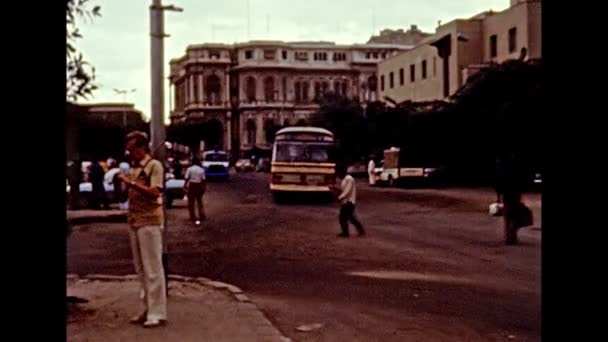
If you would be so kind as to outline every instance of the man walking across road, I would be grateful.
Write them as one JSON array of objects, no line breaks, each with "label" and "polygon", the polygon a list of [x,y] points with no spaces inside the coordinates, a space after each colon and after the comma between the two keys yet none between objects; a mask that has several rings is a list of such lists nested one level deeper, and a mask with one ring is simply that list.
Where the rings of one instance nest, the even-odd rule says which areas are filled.
[{"label": "man walking across road", "polygon": [[134,324],[141,324],[145,327],[155,327],[163,325],[167,319],[166,281],[162,260],[163,245],[162,240],[162,232],[164,228],[164,216],[162,199],[163,181],[163,165],[159,161],[152,159],[149,153],[149,143],[147,135],[142,132],[136,131],[129,134],[126,139],[126,147],[132,162],[128,177],[119,172],[119,179],[127,184],[129,208],[130,237],[135,269],[143,290],[144,310],[142,314],[135,317],[130,322]]},{"label": "man walking across road", "polygon": [[374,156],[370,156],[370,158],[367,169],[369,181],[369,185],[372,186],[374,186],[376,182],[376,178],[375,171],[376,165],[374,160]]},{"label": "man walking across road", "polygon": [[338,173],[338,176],[343,179],[341,183],[341,194],[337,197],[341,204],[339,215],[339,221],[341,228],[341,232],[337,237],[349,237],[349,229],[348,222],[350,221],[356,228],[360,237],[365,236],[365,231],[362,225],[355,216],[356,194],[356,187],[354,178],[351,175],[347,174],[345,170],[341,168]]},{"label": "man walking across road", "polygon": [[[204,169],[201,167],[199,159],[195,157],[192,161],[192,166],[187,169],[185,176],[185,184],[188,201],[188,206],[191,222],[198,226],[206,217],[204,210],[203,197],[206,186]],[[198,209],[198,217],[196,216],[195,209],[195,202]]]}]

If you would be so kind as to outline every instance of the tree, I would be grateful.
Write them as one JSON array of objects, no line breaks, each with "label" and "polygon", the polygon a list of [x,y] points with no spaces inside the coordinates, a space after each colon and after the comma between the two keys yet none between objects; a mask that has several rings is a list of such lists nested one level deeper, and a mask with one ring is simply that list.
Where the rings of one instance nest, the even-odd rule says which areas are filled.
[{"label": "tree", "polygon": [[76,40],[83,38],[77,26],[77,19],[91,20],[95,17],[100,17],[100,6],[95,6],[90,10],[88,4],[89,0],[67,0],[66,9],[66,101],[75,101],[79,99],[86,99],[92,96],[93,91],[98,88],[95,84],[95,69],[91,64],[84,60],[82,53],[76,48]]}]

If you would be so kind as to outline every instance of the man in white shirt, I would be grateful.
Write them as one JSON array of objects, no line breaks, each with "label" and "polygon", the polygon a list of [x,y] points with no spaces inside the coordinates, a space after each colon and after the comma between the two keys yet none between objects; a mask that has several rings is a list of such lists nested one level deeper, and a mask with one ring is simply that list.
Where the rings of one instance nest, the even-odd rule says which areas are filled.
[{"label": "man in white shirt", "polygon": [[[206,189],[205,174],[204,169],[201,167],[199,158],[193,158],[192,166],[188,168],[185,174],[185,184],[188,201],[189,212],[191,221],[198,226],[206,217],[204,211],[203,196]],[[199,216],[197,218],[195,214],[195,203],[196,201]]]},{"label": "man in white shirt", "polygon": [[339,221],[341,228],[341,232],[337,237],[349,237],[349,229],[348,222],[350,221],[356,228],[360,237],[365,236],[365,231],[362,225],[355,216],[356,194],[356,187],[354,178],[350,175],[346,173],[344,169],[340,169],[338,173],[339,177],[343,178],[341,185],[341,193],[338,198],[341,203],[339,217]]},{"label": "man in white shirt", "polygon": [[374,186],[376,182],[375,168],[376,168],[375,162],[373,156],[371,156],[368,165],[368,170],[367,168],[369,180],[369,185]]}]

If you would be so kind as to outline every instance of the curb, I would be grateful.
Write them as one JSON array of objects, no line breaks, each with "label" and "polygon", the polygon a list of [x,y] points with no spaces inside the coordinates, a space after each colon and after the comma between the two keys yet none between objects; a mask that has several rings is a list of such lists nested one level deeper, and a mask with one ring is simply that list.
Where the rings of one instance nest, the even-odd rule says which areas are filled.
[{"label": "curb", "polygon": [[[272,323],[266,316],[264,312],[238,287],[224,282],[216,281],[203,277],[190,277],[172,274],[168,275],[168,279],[172,281],[194,283],[226,292],[232,296],[235,301],[252,306],[261,313],[268,322],[279,334],[282,342],[292,342],[292,340],[284,335],[279,328]],[[133,274],[122,276],[98,274],[93,274],[81,276],[74,274],[67,274],[65,279],[72,281],[80,282],[99,281],[132,281],[137,280],[137,276]]]}]

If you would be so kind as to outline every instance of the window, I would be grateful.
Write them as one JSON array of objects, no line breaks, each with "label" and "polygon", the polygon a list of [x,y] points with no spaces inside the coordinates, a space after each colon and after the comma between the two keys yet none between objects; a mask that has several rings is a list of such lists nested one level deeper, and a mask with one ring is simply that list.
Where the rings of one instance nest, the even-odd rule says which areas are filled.
[{"label": "window", "polygon": [[394,74],[395,73],[391,72],[389,74],[389,86],[391,89],[394,88]]},{"label": "window", "polygon": [[427,78],[427,62],[428,61],[424,60],[422,62],[422,78],[425,79]]},{"label": "window", "polygon": [[322,92],[322,94],[326,94],[329,90],[329,83],[325,81],[323,82],[322,83],[322,88],[321,86]]},{"label": "window", "polygon": [[268,102],[272,102],[275,100],[275,96],[274,92],[275,90],[274,82],[274,78],[275,77],[269,76],[265,78],[264,83],[264,87],[265,101]]},{"label": "window", "polygon": [[368,79],[369,90],[373,92],[377,91],[377,78],[374,74],[372,77],[371,75]]},{"label": "window", "polygon": [[219,59],[220,57],[220,51],[214,50],[213,50],[209,51],[210,60],[211,59]]},{"label": "window", "polygon": [[342,84],[342,96],[346,97],[347,95],[348,85],[348,81],[343,81]]},{"label": "window", "polygon": [[288,55],[287,56],[287,51],[282,51],[282,57],[284,60],[287,59]]},{"label": "window", "polygon": [[433,76],[436,77],[437,73],[437,64],[436,66],[437,58],[435,57],[433,57]]},{"label": "window", "polygon": [[411,82],[415,82],[415,65],[413,64],[411,65],[410,66],[410,80]]},{"label": "window", "polygon": [[378,59],[378,53],[376,52],[373,53],[373,58],[376,59]]},{"label": "window", "polygon": [[371,52],[367,52],[366,55],[366,59],[371,59],[372,55]]},{"label": "window", "polygon": [[384,91],[385,87],[385,79],[384,75],[381,75],[380,81],[381,91]]},{"label": "window", "polygon": [[386,55],[387,56],[385,52],[383,53],[382,54],[382,58],[385,59],[386,59]]},{"label": "window", "polygon": [[283,101],[286,101],[287,89],[287,77],[284,76],[282,79],[282,89]]},{"label": "window", "polygon": [[336,61],[345,61],[346,59],[346,55],[345,53],[337,52],[333,54],[333,60]]},{"label": "window", "polygon": [[264,50],[264,59],[267,60],[274,60],[276,56],[276,51],[274,50]]},{"label": "window", "polygon": [[199,77],[196,73],[193,78],[193,90],[194,94],[193,95],[194,101],[195,103],[199,102],[199,84],[198,79]]},{"label": "window", "polygon": [[323,61],[327,60],[327,53],[323,52],[318,52],[314,53],[314,60],[323,60]]},{"label": "window", "polygon": [[320,82],[315,82],[314,87],[314,98],[315,100],[319,100],[321,97],[321,87],[319,83]]},{"label": "window", "polygon": [[248,101],[251,102],[255,102],[256,100],[256,82],[255,78],[251,76],[247,78],[246,83],[246,96]]},{"label": "window", "polygon": [[404,69],[402,68],[400,68],[399,73],[399,79],[400,85],[404,85]]},{"label": "window", "polygon": [[246,124],[247,138],[247,143],[250,145],[255,145],[256,141],[256,125],[254,120],[252,119],[248,119]]},{"label": "window", "polygon": [[490,58],[496,58],[497,56],[497,35],[494,35],[490,36]]},{"label": "window", "polygon": [[221,103],[221,86],[220,79],[216,74],[211,75],[207,78],[205,86],[206,86],[207,102],[213,104],[217,104]]},{"label": "window", "polygon": [[302,99],[304,102],[308,102],[309,98],[309,83],[305,81],[305,82],[302,83]]},{"label": "window", "polygon": [[300,82],[295,82],[294,91],[295,89],[295,102],[301,102],[301,86]]},{"label": "window", "polygon": [[309,59],[308,52],[304,51],[298,51],[297,53],[296,51],[295,58],[296,60],[305,61],[307,61]]},{"label": "window", "polygon": [[508,31],[509,43],[509,53],[512,53],[516,51],[517,49],[517,30],[514,26],[514,28],[512,28]]},{"label": "window", "polygon": [[245,58],[248,59],[252,59],[253,57],[253,52],[252,50],[249,50],[245,51]]}]

